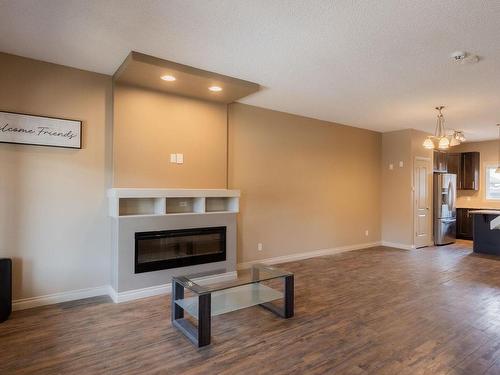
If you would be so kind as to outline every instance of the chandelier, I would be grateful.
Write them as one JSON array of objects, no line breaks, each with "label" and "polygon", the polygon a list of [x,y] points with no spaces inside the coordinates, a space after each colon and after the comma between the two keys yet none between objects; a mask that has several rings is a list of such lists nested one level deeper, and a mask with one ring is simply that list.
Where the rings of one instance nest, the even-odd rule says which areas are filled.
[{"label": "chandelier", "polygon": [[447,135],[444,123],[444,116],[442,112],[445,106],[439,106],[435,108],[438,111],[437,120],[434,136],[428,136],[423,143],[423,147],[428,149],[432,149],[436,148],[436,143],[438,148],[444,150],[449,148],[449,147],[458,145],[466,140],[463,131],[454,130],[451,135]]}]

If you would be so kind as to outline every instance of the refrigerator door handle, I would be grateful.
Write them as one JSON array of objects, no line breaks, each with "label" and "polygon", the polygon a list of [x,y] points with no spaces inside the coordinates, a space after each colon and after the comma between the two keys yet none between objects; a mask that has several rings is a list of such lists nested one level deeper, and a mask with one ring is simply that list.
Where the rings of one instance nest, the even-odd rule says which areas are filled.
[{"label": "refrigerator door handle", "polygon": [[441,222],[446,223],[451,223],[456,222],[456,219],[454,218],[450,219],[439,219]]},{"label": "refrigerator door handle", "polygon": [[450,210],[451,212],[455,211],[455,190],[453,187],[452,181],[450,179],[449,194],[450,206]]}]

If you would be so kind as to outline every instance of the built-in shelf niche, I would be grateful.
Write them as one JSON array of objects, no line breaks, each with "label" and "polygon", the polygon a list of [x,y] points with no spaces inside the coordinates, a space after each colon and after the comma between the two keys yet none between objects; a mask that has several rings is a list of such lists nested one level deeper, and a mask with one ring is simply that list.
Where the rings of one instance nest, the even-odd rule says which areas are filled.
[{"label": "built-in shelf niche", "polygon": [[177,198],[166,198],[166,214],[183,213],[204,213],[204,198],[179,197]]},{"label": "built-in shelf niche", "polygon": [[205,212],[238,212],[238,198],[234,197],[207,197],[206,199]]},{"label": "built-in shelf niche", "polygon": [[140,215],[151,215],[160,214],[164,211],[162,207],[163,202],[161,198],[123,198],[119,200],[119,216]]},{"label": "built-in shelf niche", "polygon": [[239,211],[239,191],[235,190],[211,189],[204,190],[200,189],[129,189],[117,188],[108,190],[110,212],[110,216],[116,217],[139,216],[175,215],[184,214],[207,214],[231,212],[236,213]]}]

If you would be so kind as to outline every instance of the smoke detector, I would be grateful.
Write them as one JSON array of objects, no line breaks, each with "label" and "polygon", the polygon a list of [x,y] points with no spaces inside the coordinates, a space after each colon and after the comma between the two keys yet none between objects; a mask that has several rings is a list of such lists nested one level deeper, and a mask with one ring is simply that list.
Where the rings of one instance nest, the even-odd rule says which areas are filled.
[{"label": "smoke detector", "polygon": [[457,51],[451,54],[451,59],[457,64],[464,65],[469,64],[473,64],[479,62],[479,57],[476,55],[467,52],[461,51]]}]

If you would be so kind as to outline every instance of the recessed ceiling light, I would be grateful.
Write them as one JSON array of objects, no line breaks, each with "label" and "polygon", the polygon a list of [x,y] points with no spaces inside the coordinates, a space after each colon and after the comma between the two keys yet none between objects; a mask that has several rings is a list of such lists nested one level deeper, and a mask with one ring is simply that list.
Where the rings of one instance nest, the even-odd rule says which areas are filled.
[{"label": "recessed ceiling light", "polygon": [[222,88],[219,86],[211,86],[210,85],[209,90],[213,92],[218,92],[222,91]]},{"label": "recessed ceiling light", "polygon": [[165,75],[161,77],[162,80],[170,82],[174,81],[177,79],[174,76],[170,75]]}]

